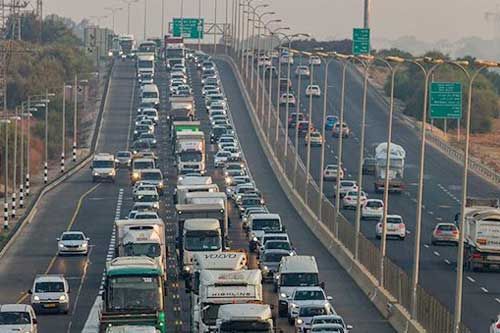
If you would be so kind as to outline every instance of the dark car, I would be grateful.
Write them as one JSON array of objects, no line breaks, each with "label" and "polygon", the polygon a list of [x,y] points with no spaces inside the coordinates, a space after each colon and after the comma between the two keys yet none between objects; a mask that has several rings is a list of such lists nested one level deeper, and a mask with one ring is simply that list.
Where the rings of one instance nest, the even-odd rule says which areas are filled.
[{"label": "dark car", "polygon": [[305,136],[308,132],[310,126],[309,121],[299,121],[297,127],[298,131],[298,135],[301,136]]},{"label": "dark car", "polygon": [[288,127],[291,128],[295,127],[297,121],[301,121],[305,120],[305,116],[303,113],[299,112],[294,112],[290,114],[288,118]]},{"label": "dark car", "polygon": [[375,174],[376,164],[376,159],[372,157],[366,157],[368,158],[364,158],[363,162],[362,169],[363,174],[370,175],[371,175]]},{"label": "dark car", "polygon": [[338,121],[338,117],[336,116],[330,115],[326,117],[325,128],[327,130],[332,130],[334,126]]}]

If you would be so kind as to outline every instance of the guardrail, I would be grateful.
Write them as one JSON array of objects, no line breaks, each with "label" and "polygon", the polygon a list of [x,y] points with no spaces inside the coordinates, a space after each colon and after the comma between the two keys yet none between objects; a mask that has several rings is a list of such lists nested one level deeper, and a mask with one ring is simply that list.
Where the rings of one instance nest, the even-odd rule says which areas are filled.
[{"label": "guardrail", "polygon": [[43,196],[55,188],[64,181],[72,176],[84,167],[88,163],[90,162],[97,146],[99,134],[102,124],[102,120],[110,82],[113,66],[112,62],[106,71],[104,88],[102,96],[95,128],[92,136],[91,147],[88,153],[84,156],[82,160],[76,163],[66,171],[50,181],[40,189],[40,191],[35,195],[35,199],[29,203],[23,215],[16,224],[11,232],[8,236],[6,241],[0,251],[0,259],[2,258],[17,238],[20,232],[25,225],[31,221],[37,211],[37,207]]},{"label": "guardrail", "polygon": [[[295,161],[295,147],[289,138],[283,140],[285,132],[273,102],[269,110],[267,102],[263,110],[253,102],[256,98],[256,91],[261,89],[262,82],[254,82],[254,89],[250,89],[250,80],[239,71],[238,61],[229,56],[222,56],[232,67],[250,113],[251,119],[267,158],[285,193],[305,222],[314,234],[347,271],[359,286],[398,332],[416,332],[449,333],[453,332],[453,316],[445,306],[418,285],[417,316],[413,319],[409,313],[411,298],[410,289],[411,279],[406,272],[386,257],[384,261],[384,285],[380,286],[377,278],[380,274],[380,253],[376,245],[361,234],[359,235],[360,253],[359,261],[354,260],[353,254],[354,250],[355,228],[341,213],[335,220],[335,207],[323,193],[319,193],[319,188],[311,175],[306,175],[305,167],[301,160]],[[469,329],[462,324],[460,333],[471,333]],[[321,199],[321,219],[318,218]],[[280,139],[276,140],[276,128]]]}]

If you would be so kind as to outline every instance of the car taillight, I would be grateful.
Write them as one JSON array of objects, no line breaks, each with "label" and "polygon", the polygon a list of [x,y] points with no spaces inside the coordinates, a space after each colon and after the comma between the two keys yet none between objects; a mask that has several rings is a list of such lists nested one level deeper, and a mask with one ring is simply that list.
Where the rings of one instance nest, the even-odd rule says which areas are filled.
[{"label": "car taillight", "polygon": [[481,254],[479,253],[473,253],[472,256],[473,259],[480,259],[481,258]]},{"label": "car taillight", "polygon": [[438,235],[442,233],[442,231],[438,229],[437,231],[436,229],[436,234],[438,234]]},{"label": "car taillight", "polygon": [[399,226],[400,229],[404,229],[405,228],[405,224],[404,223],[400,223]]},{"label": "car taillight", "polygon": [[456,230],[455,230],[451,233],[454,235],[458,235],[458,231]]},{"label": "car taillight", "polygon": [[500,329],[500,323],[499,321],[496,325],[496,328],[499,329]]}]

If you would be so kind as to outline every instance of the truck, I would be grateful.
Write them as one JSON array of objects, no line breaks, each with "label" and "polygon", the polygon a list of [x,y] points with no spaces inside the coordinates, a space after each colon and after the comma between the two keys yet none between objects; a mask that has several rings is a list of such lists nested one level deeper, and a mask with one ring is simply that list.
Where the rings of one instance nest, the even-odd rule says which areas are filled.
[{"label": "truck", "polygon": [[166,35],[164,40],[165,50],[165,55],[166,67],[168,71],[176,64],[185,64],[185,57],[186,51],[185,53],[184,39],[181,37],[175,37]]},{"label": "truck", "polygon": [[173,96],[169,98],[170,106],[168,114],[168,119],[170,122],[179,121],[191,121],[195,119],[195,113],[194,100],[193,96]]},{"label": "truck", "polygon": [[153,55],[155,58],[157,54],[157,46],[156,42],[148,40],[140,42],[139,46],[136,52],[137,57],[138,56],[147,55]]},{"label": "truck", "polygon": [[[389,191],[396,192],[401,192],[404,187],[404,173],[406,152],[403,147],[394,143],[390,143],[389,162],[389,170],[388,174],[389,180]],[[375,153],[374,155],[376,160],[375,169],[375,175],[376,179],[374,185],[375,192],[379,193],[384,192],[387,160],[387,142],[379,143],[375,148]]]},{"label": "truck", "polygon": [[197,132],[200,131],[201,125],[200,121],[173,121],[170,123],[171,129],[171,137],[173,142],[175,143],[176,135],[177,133],[185,131]]},{"label": "truck", "polygon": [[199,185],[178,185],[175,190],[174,193],[174,202],[178,204],[186,204],[186,196],[188,193],[197,192],[218,192],[219,188],[217,184],[201,184]]},{"label": "truck", "polygon": [[200,274],[199,295],[198,303],[193,305],[192,309],[193,313],[192,315],[193,332],[213,332],[216,326],[220,306],[226,304],[263,303],[262,278],[261,271],[257,269],[252,270],[230,271],[202,270]]},{"label": "truck", "polygon": [[180,236],[178,240],[179,259],[182,264],[182,272],[185,277],[189,276],[192,272],[194,255],[198,253],[217,253],[222,252],[222,234],[221,227],[219,220],[210,218],[197,218],[185,220],[180,231]]},{"label": "truck", "polygon": [[198,172],[201,174],[205,174],[206,170],[206,156],[205,137],[203,132],[199,131],[195,132],[189,131],[182,131],[176,133],[175,149],[178,173],[182,174],[192,172]]},{"label": "truck", "polygon": [[165,227],[164,222],[160,219],[144,220],[119,220],[115,221],[116,234],[117,236],[115,248],[115,256],[119,257],[132,256],[146,256],[156,260],[156,261],[162,269],[164,276],[166,271],[167,249],[165,239]]},{"label": "truck", "polygon": [[155,326],[157,330],[162,333],[166,333],[166,323],[164,297],[165,299],[163,271],[158,262],[151,258],[144,256],[131,256],[129,257],[118,257],[106,263],[106,267],[104,281],[104,289],[102,293],[102,306],[99,312],[99,332],[103,333],[110,327],[128,325],[134,325]]},{"label": "truck", "polygon": [[226,304],[219,307],[216,323],[216,328],[215,332],[221,333],[246,332],[273,333],[273,321],[272,312],[270,306],[266,304]]},{"label": "truck", "polygon": [[134,55],[132,51],[134,49],[135,43],[133,35],[120,35],[118,39],[119,39],[120,52],[121,52],[122,57],[125,56],[125,58],[130,58],[134,57]]},{"label": "truck", "polygon": [[109,327],[106,331],[106,333],[156,333],[158,332],[154,326],[145,326],[141,325],[136,326],[132,325],[125,325],[121,326],[114,326]]},{"label": "truck", "polygon": [[154,77],[155,71],[154,69],[155,59],[154,55],[150,54],[145,54],[143,55],[137,55],[136,67],[138,80],[139,79],[144,75],[149,75]]},{"label": "truck", "polygon": [[466,202],[465,219],[464,230],[463,228],[465,246],[464,251],[464,264],[467,269],[474,270],[487,270],[493,267],[500,268],[500,198],[492,199],[468,198]]}]

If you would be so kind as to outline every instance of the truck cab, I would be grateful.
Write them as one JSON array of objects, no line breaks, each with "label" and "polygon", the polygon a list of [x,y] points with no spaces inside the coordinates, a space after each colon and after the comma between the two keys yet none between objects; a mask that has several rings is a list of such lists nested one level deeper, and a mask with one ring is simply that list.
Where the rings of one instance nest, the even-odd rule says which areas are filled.
[{"label": "truck cab", "polygon": [[100,153],[95,155],[90,167],[92,171],[92,178],[93,182],[101,181],[106,180],[113,182],[115,181],[116,171],[116,163],[114,155],[106,153]]},{"label": "truck cab", "polygon": [[137,55],[137,64],[136,62],[137,70],[137,76],[138,80],[141,80],[142,75],[145,74],[149,74],[153,76],[154,77],[155,72],[154,67],[155,59],[154,55],[148,54],[144,55]]},{"label": "truck cab", "polygon": [[221,333],[246,332],[273,333],[273,322],[271,309],[269,305],[265,304],[229,304],[225,305],[220,305],[218,315],[216,322],[216,332]]}]

